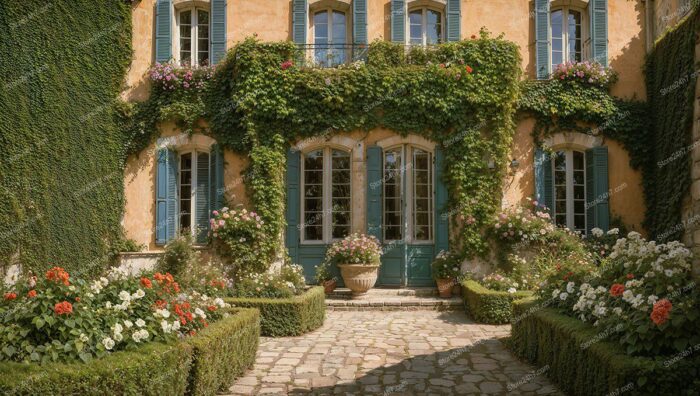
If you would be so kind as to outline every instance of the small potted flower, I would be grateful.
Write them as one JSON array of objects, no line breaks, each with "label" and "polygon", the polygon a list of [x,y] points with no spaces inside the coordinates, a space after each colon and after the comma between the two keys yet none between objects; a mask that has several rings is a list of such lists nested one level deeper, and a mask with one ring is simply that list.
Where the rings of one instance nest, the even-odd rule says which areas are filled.
[{"label": "small potted flower", "polygon": [[443,250],[439,252],[432,263],[432,275],[437,284],[439,295],[442,298],[449,298],[452,296],[453,288],[461,277],[461,273],[458,262],[455,256],[450,253]]},{"label": "small potted flower", "polygon": [[379,242],[375,237],[357,233],[355,233],[331,245],[328,249],[326,255],[326,262],[330,263],[334,262],[338,264],[344,283],[352,292],[353,297],[358,297],[364,295],[377,281],[380,264],[381,246]]},{"label": "small potted flower", "polygon": [[316,278],[318,284],[324,286],[324,293],[328,294],[332,293],[335,289],[337,285],[337,280],[332,274],[330,270],[330,262],[325,261],[317,267]]}]

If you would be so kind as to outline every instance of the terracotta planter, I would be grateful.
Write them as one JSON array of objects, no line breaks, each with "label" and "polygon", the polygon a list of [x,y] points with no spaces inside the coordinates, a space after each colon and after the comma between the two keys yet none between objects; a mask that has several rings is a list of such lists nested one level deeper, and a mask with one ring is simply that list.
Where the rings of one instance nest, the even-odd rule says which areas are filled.
[{"label": "terracotta planter", "polygon": [[335,289],[337,285],[337,281],[335,279],[331,279],[323,282],[322,285],[323,285],[325,294],[329,294],[333,292]]},{"label": "terracotta planter", "polygon": [[353,298],[364,295],[367,291],[375,285],[378,275],[379,264],[338,264],[345,286],[351,290]]},{"label": "terracotta planter", "polygon": [[452,294],[456,296],[461,296],[462,294],[462,288],[460,284],[458,283],[456,283],[452,288]]},{"label": "terracotta planter", "polygon": [[452,291],[454,283],[455,282],[451,279],[436,279],[437,286],[440,298],[450,298],[452,295]]}]

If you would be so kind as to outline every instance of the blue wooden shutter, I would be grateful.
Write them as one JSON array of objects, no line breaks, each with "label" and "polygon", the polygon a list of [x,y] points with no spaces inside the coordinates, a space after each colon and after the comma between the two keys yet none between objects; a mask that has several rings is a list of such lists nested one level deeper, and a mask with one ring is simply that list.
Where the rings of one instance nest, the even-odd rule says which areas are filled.
[{"label": "blue wooden shutter", "polygon": [[607,0],[589,0],[589,12],[591,39],[591,52],[592,60],[596,61],[606,67],[608,63],[608,39],[607,6]]},{"label": "blue wooden shutter", "polygon": [[293,30],[292,37],[294,42],[300,45],[306,44],[307,23],[308,1],[306,0],[293,0]]},{"label": "blue wooden shutter", "polygon": [[545,151],[541,149],[536,149],[534,161],[535,177],[535,198],[540,206],[545,206],[551,211],[553,207],[553,185],[551,161],[550,155]]},{"label": "blue wooden shutter", "polygon": [[367,225],[367,234],[377,237],[380,241],[383,239],[382,230],[382,197],[383,183],[382,160],[382,148],[378,146],[372,146],[367,148],[367,217],[366,221]]},{"label": "blue wooden shutter", "polygon": [[177,172],[178,166],[176,153],[166,148],[163,148],[158,151],[157,157],[156,194],[156,227],[155,229],[157,245],[164,245],[174,237],[176,233],[178,207],[177,194]]},{"label": "blue wooden shutter", "polygon": [[405,11],[406,5],[405,0],[391,0],[391,42],[405,43],[405,29],[406,15]]},{"label": "blue wooden shutter", "polygon": [[550,59],[549,39],[550,21],[550,13],[549,0],[535,0],[534,7],[535,5],[535,32],[536,40],[535,47],[536,53],[536,73],[537,79],[546,79],[549,77]]},{"label": "blue wooden shutter", "polygon": [[225,205],[224,188],[224,157],[222,148],[217,144],[211,145],[210,154],[210,193],[211,205],[210,210],[220,210]]},{"label": "blue wooden shutter", "polygon": [[450,42],[457,41],[461,40],[461,0],[448,0],[446,8],[447,12],[446,21],[447,26],[446,29],[446,41]]},{"label": "blue wooden shutter", "polygon": [[368,44],[367,25],[367,0],[353,0],[353,44]]},{"label": "blue wooden shutter", "polygon": [[209,227],[209,222],[211,210],[210,187],[210,157],[209,153],[198,152],[196,155],[196,171],[195,200],[195,209],[193,225],[195,229],[195,241],[200,244],[206,243]]},{"label": "blue wooden shutter", "polygon": [[447,205],[448,201],[448,191],[444,182],[443,183],[444,155],[442,149],[436,147],[435,154],[435,179],[436,183],[435,194],[436,222],[435,237],[435,244],[436,252],[442,250],[449,251],[449,209]]},{"label": "blue wooden shutter", "polygon": [[606,231],[609,229],[609,205],[608,201],[609,195],[608,172],[608,148],[603,146],[590,149],[586,151],[586,206],[587,232],[596,227]]},{"label": "blue wooden shutter", "polygon": [[155,58],[157,62],[168,62],[172,56],[172,40],[171,36],[172,22],[172,4],[171,0],[157,0],[156,9],[156,27],[155,54]]},{"label": "blue wooden shutter", "polygon": [[286,218],[287,226],[285,238],[285,242],[289,255],[293,262],[299,263],[298,251],[300,236],[300,169],[301,153],[296,150],[288,149],[287,156],[286,183]]},{"label": "blue wooden shutter", "polygon": [[226,16],[227,0],[211,0],[210,29],[210,49],[211,63],[212,65],[216,64],[225,57],[226,49]]}]

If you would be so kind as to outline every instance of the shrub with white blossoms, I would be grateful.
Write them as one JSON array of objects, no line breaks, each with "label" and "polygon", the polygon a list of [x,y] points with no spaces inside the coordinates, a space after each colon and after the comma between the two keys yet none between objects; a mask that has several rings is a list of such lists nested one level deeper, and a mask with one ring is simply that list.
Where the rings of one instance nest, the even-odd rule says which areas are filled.
[{"label": "shrub with white blossoms", "polygon": [[215,242],[215,246],[220,256],[226,258],[233,267],[230,275],[234,275],[239,272],[254,272],[258,273],[266,271],[269,263],[264,258],[269,238],[266,233],[264,221],[259,214],[253,211],[249,211],[244,208],[238,209],[231,209],[225,207],[220,210],[214,210],[210,221],[211,229],[211,235]]},{"label": "shrub with white blossoms", "polygon": [[295,264],[284,264],[281,268],[279,272],[273,272],[242,274],[239,280],[235,281],[234,286],[234,295],[238,297],[263,298],[287,298],[302,293],[305,289],[305,280],[302,267]]}]

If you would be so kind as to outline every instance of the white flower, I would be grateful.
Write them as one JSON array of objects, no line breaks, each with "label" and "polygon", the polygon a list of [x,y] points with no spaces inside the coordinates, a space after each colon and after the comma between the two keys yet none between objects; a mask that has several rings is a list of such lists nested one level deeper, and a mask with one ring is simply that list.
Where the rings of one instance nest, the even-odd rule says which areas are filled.
[{"label": "white flower", "polygon": [[104,345],[105,349],[110,350],[114,347],[115,343],[114,340],[109,337],[107,337],[102,340],[102,344]]},{"label": "white flower", "polygon": [[79,337],[79,340],[83,342],[85,342],[89,341],[89,337],[83,333],[81,333]]},{"label": "white flower", "polygon": [[567,285],[566,289],[569,294],[573,293],[575,290],[575,283],[573,282],[569,282]]},{"label": "white flower", "polygon": [[107,309],[111,309],[112,307],[111,301],[110,303],[109,301],[105,303],[105,306]]},{"label": "white flower", "polygon": [[123,336],[122,333],[115,333],[113,336],[115,341],[117,342],[121,342],[123,340]]},{"label": "white flower", "polygon": [[162,331],[167,334],[172,332],[173,326],[166,321],[167,320],[162,320],[160,324],[161,324]]},{"label": "white flower", "polygon": [[123,326],[118,323],[116,323],[113,327],[112,325],[112,329],[115,334],[120,333],[123,331]]},{"label": "white flower", "polygon": [[511,288],[508,289],[508,293],[511,293],[512,294],[516,292],[516,289],[511,287]]},{"label": "white flower", "polygon": [[567,299],[569,294],[565,292],[564,292],[559,295],[559,298],[563,301]]},{"label": "white flower", "polygon": [[555,298],[559,296],[560,292],[561,291],[557,289],[552,292],[552,297]]},{"label": "white flower", "polygon": [[206,318],[206,314],[199,308],[196,308],[194,312],[195,312],[196,315],[202,317],[200,318],[204,319]]},{"label": "white flower", "polygon": [[596,227],[596,228],[591,229],[591,234],[596,237],[600,237],[604,235],[604,231],[601,229]]},{"label": "white flower", "polygon": [[170,316],[170,312],[168,310],[164,309],[157,309],[155,313],[157,317],[158,316],[166,319]]},{"label": "white flower", "polygon": [[98,280],[95,280],[90,287],[91,289],[95,294],[99,294],[101,291],[103,287],[102,283]]},{"label": "white flower", "polygon": [[127,291],[123,290],[118,294],[120,300],[125,301],[130,301],[131,297],[131,296]]},{"label": "white flower", "polygon": [[176,331],[180,329],[180,321],[178,320],[176,320],[173,323],[172,328],[175,332]]},{"label": "white flower", "polygon": [[129,321],[131,320],[126,320],[125,319],[124,324],[126,327],[127,328],[131,328],[133,326],[133,322]]},{"label": "white flower", "polygon": [[607,233],[607,235],[618,235],[619,233],[619,229],[617,228],[614,228],[610,229]]},{"label": "white flower", "polygon": [[225,307],[226,305],[226,303],[221,298],[217,298],[213,300],[214,305],[215,305],[221,308]]},{"label": "white flower", "polygon": [[621,315],[622,313],[622,309],[619,307],[615,307],[614,309],[613,307],[613,312],[617,315]]},{"label": "white flower", "polygon": [[648,304],[652,305],[656,303],[658,301],[658,297],[654,295],[649,295],[647,299]]},{"label": "white flower", "polygon": [[139,299],[144,297],[145,296],[145,292],[141,289],[138,289],[131,297],[135,299]]},{"label": "white flower", "polygon": [[668,277],[672,277],[674,273],[674,271],[670,269],[666,269],[665,271],[664,269],[664,274]]},{"label": "white flower", "polygon": [[140,327],[144,327],[146,323],[145,322],[144,320],[139,318],[140,319],[137,319],[135,323],[136,325],[136,326]]},{"label": "white flower", "polygon": [[595,315],[598,317],[604,316],[606,314],[607,310],[603,305],[599,305],[595,307],[594,311],[594,315]]},{"label": "white flower", "polygon": [[108,285],[109,284],[109,280],[105,277],[101,277],[100,280],[101,283],[103,287]]}]

